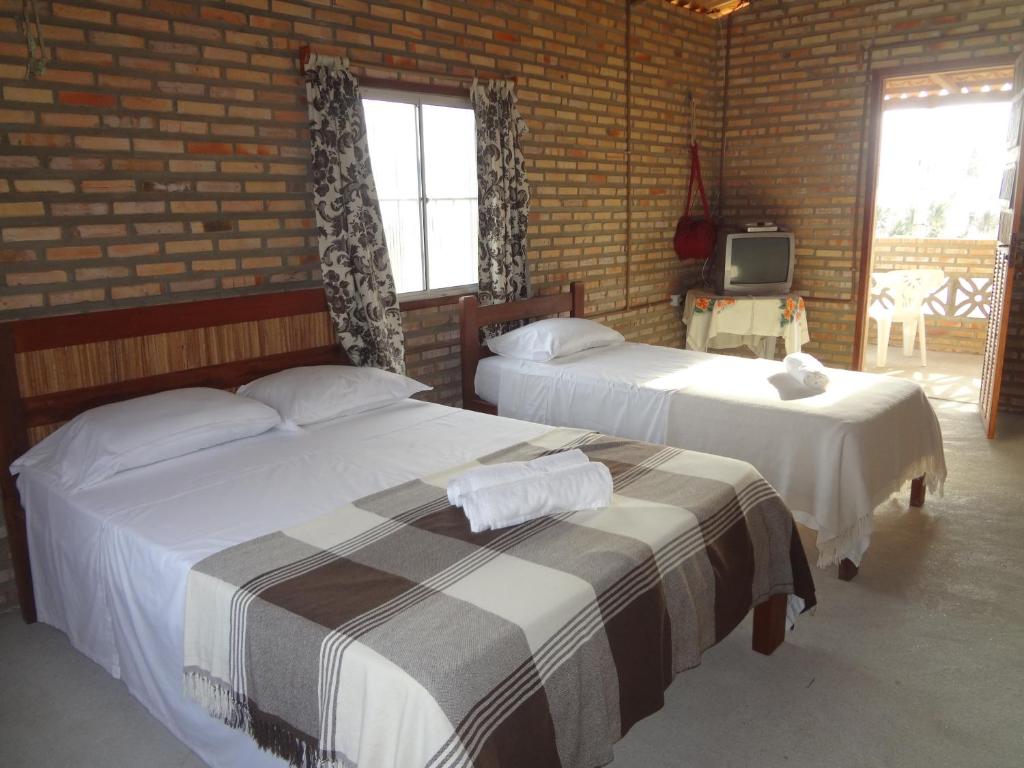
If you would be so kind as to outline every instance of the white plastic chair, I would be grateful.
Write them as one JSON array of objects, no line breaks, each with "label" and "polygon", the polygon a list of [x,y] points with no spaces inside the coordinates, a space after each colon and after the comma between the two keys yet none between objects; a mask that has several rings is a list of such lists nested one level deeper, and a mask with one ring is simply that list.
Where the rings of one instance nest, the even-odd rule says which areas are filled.
[{"label": "white plastic chair", "polygon": [[918,270],[898,270],[872,273],[872,301],[869,307],[869,316],[876,320],[878,335],[876,367],[885,367],[892,322],[903,323],[903,349],[905,357],[910,357],[913,352],[915,336],[919,336],[919,343],[922,367],[927,365],[925,322],[923,308],[925,300],[942,285],[946,278],[941,269],[922,269]]}]

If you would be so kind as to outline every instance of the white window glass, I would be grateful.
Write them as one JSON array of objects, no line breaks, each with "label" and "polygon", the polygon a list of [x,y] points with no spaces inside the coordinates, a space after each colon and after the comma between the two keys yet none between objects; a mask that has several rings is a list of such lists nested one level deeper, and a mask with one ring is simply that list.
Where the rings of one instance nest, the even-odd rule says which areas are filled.
[{"label": "white window glass", "polygon": [[475,121],[472,110],[430,105],[423,105],[422,112],[424,147],[424,176],[426,207],[429,288],[474,284],[477,280],[477,189]]},{"label": "white window glass", "polygon": [[423,249],[418,164],[418,146],[417,107],[411,104],[367,99],[364,103],[372,167],[397,291],[401,293],[424,290]]},{"label": "white window glass", "polygon": [[430,97],[369,95],[364,100],[370,153],[392,267],[399,293],[466,285],[477,283],[477,182],[474,114],[470,107],[423,103]]}]

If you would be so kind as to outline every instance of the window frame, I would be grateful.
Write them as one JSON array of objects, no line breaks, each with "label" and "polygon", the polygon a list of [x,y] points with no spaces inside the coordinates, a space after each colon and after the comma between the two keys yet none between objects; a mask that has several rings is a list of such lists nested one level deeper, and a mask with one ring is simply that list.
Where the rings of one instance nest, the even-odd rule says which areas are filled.
[{"label": "window frame", "polygon": [[[402,103],[416,106],[417,160],[418,195],[419,196],[422,282],[424,290],[400,292],[398,297],[410,300],[455,297],[480,291],[478,283],[429,289],[429,265],[430,255],[427,232],[427,203],[424,154],[423,106],[452,107],[473,110],[473,105],[468,95],[462,96],[429,93],[420,91],[367,86],[361,89],[361,99]],[[479,212],[479,194],[478,190],[478,208]]]}]

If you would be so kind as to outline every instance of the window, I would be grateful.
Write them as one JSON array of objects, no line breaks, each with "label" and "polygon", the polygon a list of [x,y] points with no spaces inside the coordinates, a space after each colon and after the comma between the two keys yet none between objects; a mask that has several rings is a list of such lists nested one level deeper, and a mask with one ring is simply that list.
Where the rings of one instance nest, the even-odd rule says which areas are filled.
[{"label": "window", "polygon": [[475,117],[468,100],[366,89],[363,97],[370,155],[397,292],[405,293],[468,285],[477,283],[478,226]]}]

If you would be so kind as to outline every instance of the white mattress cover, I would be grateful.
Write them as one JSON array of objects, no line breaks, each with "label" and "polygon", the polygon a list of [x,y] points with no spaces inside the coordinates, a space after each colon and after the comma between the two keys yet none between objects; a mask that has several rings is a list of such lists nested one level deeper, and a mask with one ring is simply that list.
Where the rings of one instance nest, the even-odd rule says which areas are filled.
[{"label": "white mattress cover", "polygon": [[927,473],[930,488],[940,492],[946,473],[939,421],[919,384],[874,374],[828,369],[830,384],[823,394],[807,390],[790,377],[780,361],[741,358],[632,342],[587,351],[541,363],[494,356],[480,360],[475,382],[478,396],[497,404],[500,415],[558,426],[572,426],[741,459],[753,464],[782,495],[800,522],[818,531],[819,566],[824,567],[846,557],[859,564],[869,543],[872,511],[912,478]]},{"label": "white mattress cover", "polygon": [[54,490],[53,478],[35,469],[24,472],[17,480],[26,514],[39,619],[64,631],[77,649],[123,680],[131,693],[210,766],[282,767],[286,762],[258,749],[248,735],[223,725],[182,695],[184,592],[189,571],[196,562],[227,547],[312,518],[368,494],[458,464],[540,434],[549,428],[416,401],[409,400],[371,412],[312,426],[300,432],[275,431],[125,473],[88,490],[67,494]]}]

